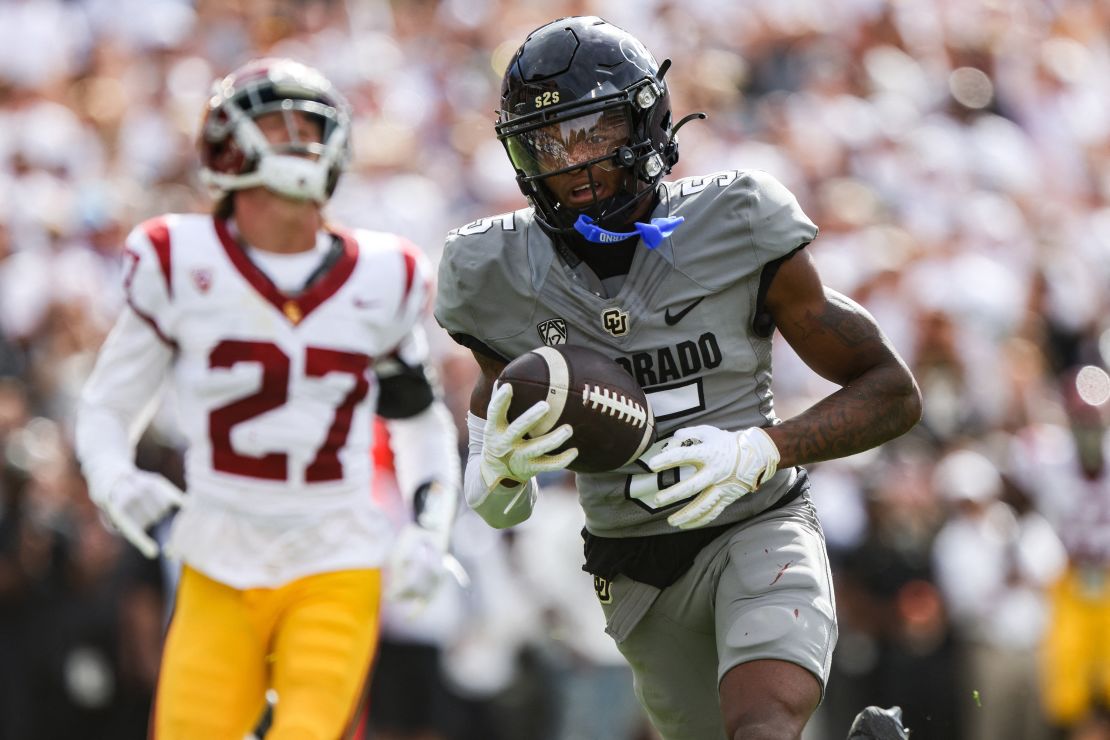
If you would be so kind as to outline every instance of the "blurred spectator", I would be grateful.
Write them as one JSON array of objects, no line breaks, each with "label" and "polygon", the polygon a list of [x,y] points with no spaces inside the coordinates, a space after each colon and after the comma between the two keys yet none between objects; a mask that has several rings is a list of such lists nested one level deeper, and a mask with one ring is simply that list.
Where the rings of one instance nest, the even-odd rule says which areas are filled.
[{"label": "blurred spectator", "polygon": [[930,465],[905,451],[906,442],[892,450],[891,461],[876,468],[866,486],[867,528],[857,544],[834,553],[834,574],[841,634],[826,695],[824,718],[830,740],[837,738],[861,706],[868,704],[899,704],[905,711],[905,723],[920,740],[959,740],[956,711],[955,666],[949,627],[933,574],[929,551],[939,520],[939,509],[929,487]]},{"label": "blurred spectator", "polygon": [[1013,441],[1013,466],[1028,483],[1031,495],[1059,533],[1068,554],[1067,569],[1051,592],[1051,617],[1044,650],[1041,681],[1049,719],[1067,731],[1069,740],[1101,739],[1110,737],[1106,711],[1110,708],[1110,646],[1105,625],[1110,624],[1110,468],[1106,465],[1110,451],[1105,400],[1110,393],[1110,377],[1101,369],[1089,366],[1066,374],[1062,394],[1069,427],[1046,425],[1024,429]]},{"label": "blurred spectator", "polygon": [[1041,709],[1037,681],[1037,654],[1048,618],[1046,590],[1062,573],[1067,562],[1063,546],[1047,520],[1034,510],[1019,515],[1010,505],[1001,501],[1004,480],[992,462],[972,449],[958,449],[943,456],[933,474],[933,490],[951,507],[951,514],[935,539],[933,553],[937,577],[959,645],[958,692],[964,738],[979,740],[1047,740],[1050,730]]},{"label": "blurred spectator", "polygon": [[163,607],[158,566],[132,554],[102,526],[98,513],[85,496],[84,487],[73,461],[65,456],[56,425],[39,417],[8,437],[4,445],[0,491],[0,655],[4,669],[0,674],[0,738],[58,740],[77,736],[103,739],[144,736],[156,677],[161,641]]}]

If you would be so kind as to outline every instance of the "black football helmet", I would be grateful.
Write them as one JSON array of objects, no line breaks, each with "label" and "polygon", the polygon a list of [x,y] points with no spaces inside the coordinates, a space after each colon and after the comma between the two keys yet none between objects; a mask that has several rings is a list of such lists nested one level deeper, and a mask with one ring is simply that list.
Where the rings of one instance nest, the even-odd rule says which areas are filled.
[{"label": "black football helmet", "polygon": [[[623,227],[644,197],[654,197],[655,186],[678,160],[669,94],[663,78],[670,60],[659,65],[643,44],[629,33],[595,16],[561,18],[532,31],[513,56],[503,77],[499,117],[495,127],[513,165],[520,188],[535,209],[537,221],[550,232],[568,232],[583,213],[605,228]],[[559,202],[545,182],[548,178],[585,168],[589,171],[593,200],[572,208]],[[625,171],[618,193],[599,199],[593,176],[593,167],[610,171],[617,167]]]}]

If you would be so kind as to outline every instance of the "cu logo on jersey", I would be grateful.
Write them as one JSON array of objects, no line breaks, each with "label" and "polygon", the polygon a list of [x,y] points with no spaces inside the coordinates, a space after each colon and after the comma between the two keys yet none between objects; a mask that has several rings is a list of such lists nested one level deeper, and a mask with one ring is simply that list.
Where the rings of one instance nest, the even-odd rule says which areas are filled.
[{"label": "cu logo on jersey", "polygon": [[542,322],[537,325],[537,330],[541,339],[546,346],[552,346],[565,344],[567,337],[567,328],[566,321],[561,318],[554,318]]},{"label": "cu logo on jersey", "polygon": [[618,308],[611,308],[604,311],[601,315],[602,323],[603,327],[607,332],[616,337],[625,335],[628,331],[628,313]]}]

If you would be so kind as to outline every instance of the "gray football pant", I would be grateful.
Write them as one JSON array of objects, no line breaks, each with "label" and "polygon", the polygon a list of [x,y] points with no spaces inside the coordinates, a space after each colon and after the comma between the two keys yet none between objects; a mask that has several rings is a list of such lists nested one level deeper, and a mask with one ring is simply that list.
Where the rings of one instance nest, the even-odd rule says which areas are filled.
[{"label": "gray football pant", "polygon": [[725,737],[718,692],[719,681],[733,666],[759,659],[778,659],[806,667],[825,687],[837,634],[834,595],[824,539],[808,494],[780,509],[766,512],[726,530],[698,553],[692,566],[679,580],[662,591],[619,575],[608,586],[609,603],[603,603],[609,632],[634,671],[636,694],[664,740],[718,740]]}]

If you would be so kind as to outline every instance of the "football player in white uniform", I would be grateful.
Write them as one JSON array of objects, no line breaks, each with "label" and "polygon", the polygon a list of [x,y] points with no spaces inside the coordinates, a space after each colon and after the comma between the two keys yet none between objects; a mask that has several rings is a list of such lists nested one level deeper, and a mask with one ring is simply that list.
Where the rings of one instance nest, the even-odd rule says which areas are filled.
[{"label": "football player in white uniform", "polygon": [[[83,395],[76,430],[78,454],[91,496],[123,535],[150,558],[160,551],[148,528],[180,506],[165,550],[184,565],[163,659],[154,715],[155,736],[163,740],[204,738],[241,740],[257,721],[268,687],[279,694],[269,738],[338,738],[351,718],[376,645],[383,565],[392,557],[387,590],[407,599],[427,597],[443,575],[458,488],[459,466],[454,425],[421,367],[426,349],[420,322],[429,304],[430,270],[418,250],[395,235],[338,229],[325,221],[322,211],[349,156],[350,110],[345,100],[319,72],[287,58],[251,62],[215,84],[199,136],[202,175],[220,196],[215,215],[166,215],[140,224],[127,239],[126,307],[104,345]],[[185,434],[187,495],[162,477],[136,469],[132,449],[167,378],[175,387]],[[415,496],[416,520],[398,539],[370,498],[372,420],[375,413],[390,419],[400,485]]]}]

